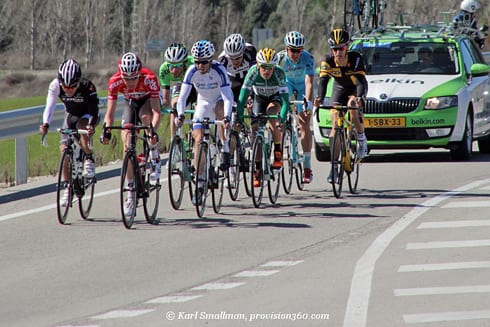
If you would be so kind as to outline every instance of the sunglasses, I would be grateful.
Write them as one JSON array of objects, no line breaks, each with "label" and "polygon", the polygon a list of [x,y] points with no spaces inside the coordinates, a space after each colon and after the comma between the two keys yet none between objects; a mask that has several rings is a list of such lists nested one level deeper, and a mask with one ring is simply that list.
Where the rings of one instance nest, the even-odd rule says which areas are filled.
[{"label": "sunglasses", "polygon": [[169,63],[168,66],[169,69],[178,68],[182,68],[184,64],[183,62],[179,63],[174,63],[176,64]]},{"label": "sunglasses", "polygon": [[260,65],[259,67],[265,70],[272,70],[274,67],[274,65],[264,64]]},{"label": "sunglasses", "polygon": [[61,86],[65,89],[74,89],[78,88],[79,84],[78,81],[77,83],[70,85],[61,84],[63,85]]},{"label": "sunglasses", "polygon": [[204,61],[194,61],[194,64],[197,65],[206,65],[210,63],[210,61],[208,60]]},{"label": "sunglasses", "polygon": [[288,48],[288,50],[292,53],[301,53],[303,50],[304,49],[296,48]]},{"label": "sunglasses", "polygon": [[133,81],[139,79],[139,75],[134,75],[136,76],[129,77],[123,76],[123,79],[127,81]]},{"label": "sunglasses", "polygon": [[239,60],[243,58],[243,56],[238,56],[236,57],[230,57],[230,60],[235,61]]},{"label": "sunglasses", "polygon": [[338,47],[333,47],[331,48],[333,52],[334,51],[343,51],[347,50],[347,46],[336,46]]}]

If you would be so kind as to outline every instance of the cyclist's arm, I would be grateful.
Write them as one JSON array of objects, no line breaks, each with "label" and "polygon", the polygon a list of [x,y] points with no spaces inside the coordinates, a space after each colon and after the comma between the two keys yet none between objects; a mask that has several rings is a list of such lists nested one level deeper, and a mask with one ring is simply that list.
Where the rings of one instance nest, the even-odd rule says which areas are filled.
[{"label": "cyclist's arm", "polygon": [[106,125],[108,126],[112,126],[114,122],[114,120],[115,112],[117,104],[117,100],[116,100],[109,98],[108,98],[107,102],[107,106],[105,118],[104,120]]},{"label": "cyclist's arm", "polygon": [[281,120],[284,121],[286,120],[287,113],[289,109],[289,94],[288,92],[284,92],[279,94],[282,102],[281,108],[280,115]]},{"label": "cyclist's arm", "polygon": [[230,84],[228,84],[221,87],[221,95],[223,99],[224,105],[224,117],[230,119],[232,112],[232,107],[234,102],[234,98],[232,90]]},{"label": "cyclist's arm", "polygon": [[177,104],[177,111],[179,116],[184,115],[187,99],[190,94],[192,89],[192,85],[184,82],[181,87],[180,93]]},{"label": "cyclist's arm", "polygon": [[160,125],[161,115],[161,109],[159,96],[158,98],[153,97],[151,98],[150,99],[150,105],[152,109],[153,114],[152,117],[152,125],[155,130],[159,130],[158,129]]},{"label": "cyclist's arm", "polygon": [[57,101],[57,98],[60,93],[60,88],[59,83],[57,78],[50,83],[47,96],[46,99],[46,105],[43,114],[43,124],[48,124],[48,126],[51,122],[53,113],[55,109]]},{"label": "cyclist's arm", "polygon": [[313,92],[314,86],[314,75],[306,75],[305,78],[305,96],[308,102],[308,106],[311,110],[311,104],[313,100],[313,96],[314,90]]},{"label": "cyclist's arm", "polygon": [[244,112],[244,108],[248,99],[249,95],[251,92],[251,90],[245,87],[242,87],[240,91],[240,92],[237,104],[237,114],[240,121],[243,121]]},{"label": "cyclist's arm", "polygon": [[88,113],[90,116],[88,124],[94,127],[96,120],[97,122],[97,118],[99,115],[99,100],[95,86],[90,80],[89,85],[88,107]]}]

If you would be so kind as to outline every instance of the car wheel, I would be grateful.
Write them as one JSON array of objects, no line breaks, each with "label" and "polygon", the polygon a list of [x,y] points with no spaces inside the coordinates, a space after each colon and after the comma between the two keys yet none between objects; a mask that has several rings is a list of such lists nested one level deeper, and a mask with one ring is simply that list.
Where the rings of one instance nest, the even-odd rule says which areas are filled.
[{"label": "car wheel", "polygon": [[465,130],[463,135],[463,139],[459,142],[456,145],[450,152],[453,160],[465,160],[465,161],[470,159],[472,154],[473,133],[473,129],[472,120],[469,113],[466,119]]},{"label": "car wheel", "polygon": [[322,142],[321,146],[319,143],[315,143],[315,151],[316,159],[321,162],[329,162],[331,158],[330,149],[329,147],[326,147]]}]

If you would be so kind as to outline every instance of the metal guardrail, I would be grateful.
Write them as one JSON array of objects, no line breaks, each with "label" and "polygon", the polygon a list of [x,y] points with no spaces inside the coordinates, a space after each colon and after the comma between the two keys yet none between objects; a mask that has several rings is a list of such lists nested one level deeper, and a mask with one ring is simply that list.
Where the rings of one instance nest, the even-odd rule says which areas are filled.
[{"label": "metal guardrail", "polygon": [[[38,132],[45,106],[38,106],[8,111],[0,113],[0,140],[5,139],[15,139],[15,184],[18,185],[27,183],[28,175],[28,151],[27,136],[38,133]],[[62,103],[58,103],[53,114],[52,126],[56,126],[55,122],[59,123],[60,127],[65,115],[65,108]],[[107,105],[107,97],[99,98],[99,108],[104,109]],[[118,99],[118,103],[124,101],[121,95]],[[102,109],[100,114],[103,114]]]}]

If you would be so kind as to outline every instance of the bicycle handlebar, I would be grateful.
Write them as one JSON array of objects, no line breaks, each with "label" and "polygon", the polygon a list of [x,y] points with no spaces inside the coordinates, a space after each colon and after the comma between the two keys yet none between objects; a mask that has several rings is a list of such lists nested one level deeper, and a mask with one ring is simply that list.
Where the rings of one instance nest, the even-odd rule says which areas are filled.
[{"label": "bicycle handlebar", "polygon": [[69,135],[79,134],[82,135],[90,135],[89,131],[84,129],[77,129],[63,128],[59,128],[56,130],[62,134]]},{"label": "bicycle handlebar", "polygon": [[317,122],[320,122],[319,112],[320,111],[316,109],[334,110],[337,110],[342,112],[345,113],[349,110],[360,110],[360,108],[358,107],[354,107],[342,105],[319,105],[321,106],[314,107],[314,113],[316,117]]}]

